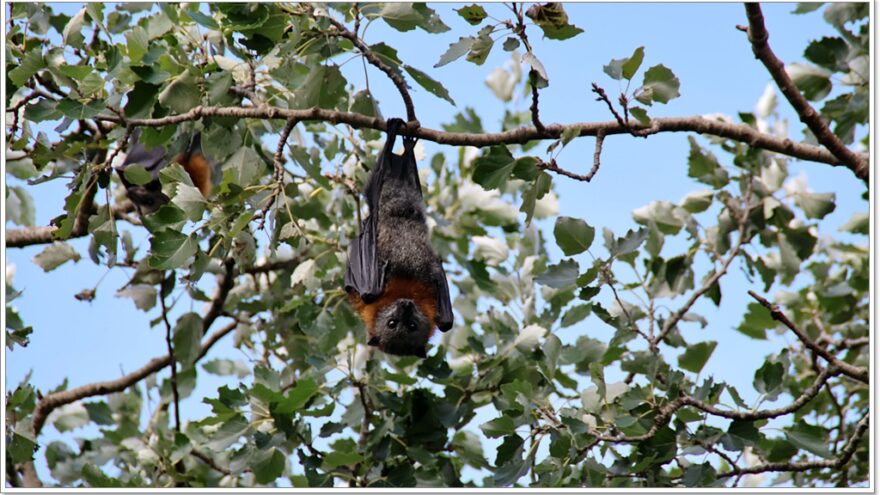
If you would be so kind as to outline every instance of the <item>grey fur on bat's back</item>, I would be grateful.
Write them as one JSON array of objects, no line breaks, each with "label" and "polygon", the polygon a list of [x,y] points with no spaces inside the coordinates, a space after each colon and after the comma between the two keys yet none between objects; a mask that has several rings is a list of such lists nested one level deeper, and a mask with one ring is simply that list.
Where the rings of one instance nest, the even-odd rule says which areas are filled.
[{"label": "grey fur on bat's back", "polygon": [[434,252],[429,240],[429,234],[421,194],[408,181],[397,179],[387,179],[383,186],[380,201],[380,208],[378,216],[378,256],[386,265],[386,278],[410,278],[436,284],[436,266],[441,262]]}]

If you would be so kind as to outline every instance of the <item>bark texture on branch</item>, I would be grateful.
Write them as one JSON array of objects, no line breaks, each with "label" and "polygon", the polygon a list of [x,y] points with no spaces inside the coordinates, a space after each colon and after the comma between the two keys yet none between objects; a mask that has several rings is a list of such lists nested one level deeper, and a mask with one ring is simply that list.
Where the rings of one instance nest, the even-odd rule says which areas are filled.
[{"label": "bark texture on branch", "polygon": [[[635,130],[650,128],[655,129],[655,133],[668,132],[694,132],[716,136],[746,143],[754,147],[776,152],[796,158],[839,166],[848,166],[823,147],[800,143],[762,133],[744,124],[736,124],[699,116],[655,118],[649,128],[636,122],[631,127]],[[136,126],[156,127],[197,120],[206,117],[230,117],[260,119],[296,119],[304,121],[325,121],[334,124],[346,124],[356,128],[368,128],[385,131],[387,127],[385,120],[360,114],[315,108],[305,109],[289,109],[269,106],[253,107],[225,107],[199,106],[182,114],[150,119],[128,119],[127,123]],[[401,130],[401,135],[415,137],[440,144],[483,147],[501,144],[520,144],[535,140],[560,138],[566,129],[577,129],[580,136],[596,136],[598,132],[604,131],[605,135],[627,134],[631,131],[617,122],[589,122],[591,123],[555,124],[546,125],[544,134],[533,127],[524,127],[496,133],[474,133],[448,132],[422,127],[413,129],[408,126]],[[116,115],[100,115],[95,119],[119,124],[122,120]]]},{"label": "bark texture on branch", "polygon": [[748,35],[755,57],[763,63],[786,98],[795,110],[803,123],[807,126],[816,137],[819,143],[826,147],[839,161],[867,184],[869,180],[869,161],[867,157],[857,154],[848,148],[830,129],[823,121],[820,115],[809,103],[786,72],[784,64],[774,53],[768,43],[769,35],[765,25],[762,11],[758,3],[745,3],[745,9],[749,24]]}]

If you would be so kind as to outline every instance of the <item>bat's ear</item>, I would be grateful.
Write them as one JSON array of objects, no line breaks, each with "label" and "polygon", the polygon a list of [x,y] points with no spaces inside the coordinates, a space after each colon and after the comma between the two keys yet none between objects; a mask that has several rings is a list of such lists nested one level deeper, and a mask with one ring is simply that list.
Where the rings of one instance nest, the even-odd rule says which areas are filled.
[{"label": "bat's ear", "polygon": [[375,336],[374,336],[369,339],[368,344],[370,346],[378,346],[380,341],[379,342],[379,338]]},{"label": "bat's ear", "polygon": [[415,355],[420,358],[426,358],[426,347],[422,347],[415,350]]}]

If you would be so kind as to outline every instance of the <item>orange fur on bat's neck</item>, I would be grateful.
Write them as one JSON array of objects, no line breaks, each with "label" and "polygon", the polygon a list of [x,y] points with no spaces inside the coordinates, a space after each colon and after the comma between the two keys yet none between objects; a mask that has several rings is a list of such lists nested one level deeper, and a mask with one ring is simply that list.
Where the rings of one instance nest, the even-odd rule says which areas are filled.
[{"label": "orange fur on bat's neck", "polygon": [[191,178],[194,184],[206,199],[210,195],[212,188],[212,166],[203,155],[199,153],[195,153],[187,156],[184,152],[177,157],[176,162],[181,164]]},{"label": "orange fur on bat's neck", "polygon": [[428,319],[431,323],[431,335],[436,327],[436,293],[434,288],[430,285],[417,280],[396,278],[388,282],[382,295],[376,300],[369,304],[364,303],[358,294],[351,294],[350,298],[356,310],[367,327],[370,338],[374,335],[375,318],[377,313],[386,306],[402,298],[411,299]]}]

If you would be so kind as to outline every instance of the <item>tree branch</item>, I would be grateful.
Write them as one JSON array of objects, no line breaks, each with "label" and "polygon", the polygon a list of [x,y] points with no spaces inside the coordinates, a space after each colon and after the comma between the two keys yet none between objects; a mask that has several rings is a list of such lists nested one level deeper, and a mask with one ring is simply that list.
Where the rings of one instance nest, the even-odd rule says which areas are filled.
[{"label": "tree branch", "polygon": [[870,171],[867,157],[860,156],[845,146],[823,121],[819,113],[811,106],[798,89],[785,70],[783,62],[779,60],[773,52],[768,43],[769,34],[765,26],[763,15],[759,3],[745,3],[745,10],[749,22],[748,35],[755,57],[763,63],[784,95],[795,110],[803,123],[810,129],[820,143],[825,147],[858,177],[868,184]]},{"label": "tree branch", "polygon": [[783,324],[791,330],[805,346],[826,360],[832,365],[840,368],[843,374],[868,385],[869,381],[868,369],[852,365],[841,360],[832,355],[824,348],[818,345],[814,342],[784,314],[778,305],[772,303],[753,291],[749,290],[748,294],[769,310],[773,319]]},{"label": "tree branch", "polygon": [[[636,122],[631,127],[636,130],[651,129],[657,132],[694,132],[716,136],[746,143],[753,147],[764,149],[800,159],[838,166],[847,166],[824,147],[799,143],[762,133],[751,127],[698,116],[656,118],[652,119],[652,125],[648,127]],[[303,121],[325,121],[335,124],[343,123],[355,128],[368,128],[385,131],[388,127],[385,120],[356,113],[328,110],[319,108],[301,109],[289,109],[271,106],[249,107],[228,107],[198,106],[185,113],[158,118],[142,119],[127,119],[128,123],[135,126],[157,127],[198,120],[204,117],[227,117],[261,119],[297,119]],[[532,127],[524,127],[497,133],[478,133],[446,132],[423,127],[414,129],[409,125],[400,131],[403,135],[448,145],[484,147],[500,144],[521,144],[535,140],[560,138],[563,132],[569,129],[577,130],[579,136],[596,136],[599,131],[604,131],[605,135],[628,134],[629,130],[617,122],[592,122],[563,125],[551,124],[546,126],[546,132],[541,133]],[[98,115],[95,120],[119,123],[121,119],[114,115]]]},{"label": "tree branch", "polygon": [[715,271],[712,275],[699,289],[695,291],[682,307],[672,314],[664,323],[662,330],[652,342],[652,349],[656,349],[656,347],[684,316],[696,302],[696,301],[711,289],[727,272],[732,262],[739,254],[743,245],[749,241],[746,234],[746,230],[748,223],[748,217],[752,208],[749,204],[752,192],[752,182],[750,177],[744,201],[745,205],[738,220],[738,237],[737,242],[730,252],[719,270]]},{"label": "tree branch", "polygon": [[[180,433],[180,428],[179,395],[177,379],[177,365],[172,340],[172,328],[167,316],[168,310],[165,300],[165,279],[161,285],[159,298],[161,305],[162,317],[166,330],[165,337],[169,360],[169,365],[171,369],[171,386],[174,405],[175,430]],[[173,271],[170,276],[173,276]]]},{"label": "tree branch", "polygon": [[[265,206],[261,212],[261,217],[258,229],[263,231],[269,210],[278,196],[284,194],[284,150],[288,139],[291,133],[298,121],[294,119],[288,119],[280,136],[275,155],[273,160],[274,170],[273,180],[275,184]],[[291,219],[294,223],[296,219]]]},{"label": "tree branch", "polygon": [[[48,415],[56,408],[91,396],[108,394],[121,391],[167,366],[172,362],[171,356],[166,355],[161,357],[154,358],[141,368],[118,379],[84,385],[79,387],[47,395],[41,399],[34,410],[33,419],[34,435],[35,439],[39,436]],[[203,334],[207,331],[219,315],[228,294],[232,287],[234,279],[231,275],[230,265],[234,263],[230,259],[227,263],[227,273],[218,284],[218,289],[209,309],[203,318]],[[218,340],[233,330],[238,325],[236,321],[211,334],[204,342],[199,353],[194,362],[202,358]]]},{"label": "tree branch", "polygon": [[830,468],[839,469],[849,462],[858,447],[859,442],[868,429],[870,415],[865,415],[856,425],[856,430],[841,451],[841,455],[835,459],[829,459],[821,461],[789,462],[776,462],[760,464],[746,468],[736,468],[729,472],[717,474],[718,478],[723,478],[745,474],[755,474],[772,471],[799,472],[813,469]]}]

